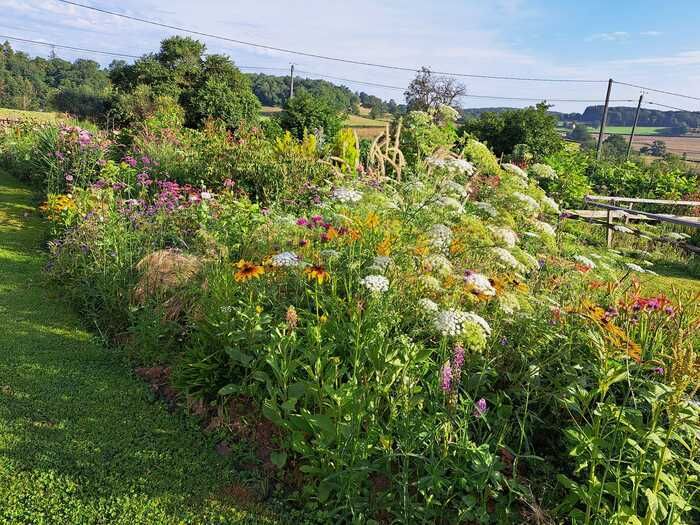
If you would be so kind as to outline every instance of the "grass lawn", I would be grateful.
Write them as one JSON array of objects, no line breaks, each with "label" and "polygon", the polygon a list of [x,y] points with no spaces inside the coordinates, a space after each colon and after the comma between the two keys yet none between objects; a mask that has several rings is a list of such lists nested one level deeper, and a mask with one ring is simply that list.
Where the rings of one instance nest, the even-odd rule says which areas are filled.
[{"label": "grass lawn", "polygon": [[673,263],[655,264],[653,270],[659,275],[655,276],[646,276],[642,279],[644,290],[651,293],[658,292],[663,293],[670,297],[675,297],[680,294],[685,296],[686,300],[690,299],[690,295],[700,294],[700,279],[695,277],[690,273],[688,265],[680,263],[672,262]]},{"label": "grass lawn", "polygon": [[[640,126],[636,128],[635,135],[642,136],[651,136],[662,135],[669,129],[666,127],[648,127]],[[606,126],[606,133],[625,134],[630,135],[632,128],[631,126]]]},{"label": "grass lawn", "polygon": [[160,401],[154,400],[146,384],[135,377],[118,353],[106,348],[82,326],[79,318],[42,280],[42,268],[46,261],[40,247],[44,234],[42,219],[35,216],[30,191],[0,171],[0,374],[0,523],[35,524],[86,524],[273,523],[273,518],[261,517],[263,510],[250,506],[243,510],[225,496],[237,479],[231,459],[217,455],[212,441],[191,418],[169,413]]},{"label": "grass lawn", "polygon": [[58,120],[62,114],[53,112],[28,111],[0,108],[0,120],[5,119],[28,119],[40,121],[52,122]]}]

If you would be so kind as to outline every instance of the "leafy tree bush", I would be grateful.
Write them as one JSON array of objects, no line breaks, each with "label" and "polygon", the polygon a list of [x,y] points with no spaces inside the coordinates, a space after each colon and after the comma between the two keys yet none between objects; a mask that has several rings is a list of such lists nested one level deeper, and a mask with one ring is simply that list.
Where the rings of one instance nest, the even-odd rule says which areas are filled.
[{"label": "leafy tree bush", "polygon": [[450,149],[456,138],[456,132],[454,121],[448,118],[440,123],[434,116],[435,112],[411,111],[404,117],[402,131],[400,139],[400,146],[409,167],[413,167],[440,148]]},{"label": "leafy tree bush", "polygon": [[548,105],[543,102],[534,107],[514,110],[509,110],[498,113],[484,113],[478,118],[467,120],[459,132],[471,134],[488,144],[498,156],[512,153],[516,145],[521,144],[527,145],[535,160],[540,160],[562,149],[563,141],[556,128],[557,118],[548,114]]},{"label": "leafy tree bush", "polygon": [[605,158],[610,159],[624,159],[626,155],[628,142],[622,135],[609,135],[603,142],[602,147]]},{"label": "leafy tree bush", "polygon": [[322,132],[326,138],[333,139],[342,126],[343,116],[338,111],[327,99],[314,96],[304,89],[296,92],[294,97],[288,100],[280,117],[280,124],[283,129],[290,131],[297,139],[302,139],[305,133],[311,133]]}]

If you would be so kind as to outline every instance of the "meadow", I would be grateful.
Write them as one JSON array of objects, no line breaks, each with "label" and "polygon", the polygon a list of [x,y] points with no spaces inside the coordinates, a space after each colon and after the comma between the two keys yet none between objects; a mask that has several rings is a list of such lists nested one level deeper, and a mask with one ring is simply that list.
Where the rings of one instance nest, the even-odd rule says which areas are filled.
[{"label": "meadow", "polygon": [[[160,437],[145,454],[159,484],[172,472],[174,489],[151,490],[135,473],[125,487],[108,475],[108,485],[126,496],[104,504],[138,515],[134,501],[144,500],[161,521],[217,522],[215,515],[244,517],[251,504],[268,508],[271,521],[309,523],[666,523],[691,524],[700,521],[699,404],[700,309],[697,261],[681,249],[694,232],[647,224],[643,238],[619,234],[612,250],[605,248],[602,228],[569,220],[562,209],[593,185],[660,196],[697,191],[697,179],[662,166],[665,176],[628,165],[604,166],[588,179],[583,153],[570,151],[518,164],[499,161],[486,144],[459,134],[454,109],[410,112],[374,143],[359,140],[350,127],[328,136],[241,125],[234,129],[210,119],[198,129],[185,127],[181,110],[165,104],[131,127],[112,132],[74,123],[23,123],[0,131],[0,167],[40,194],[41,205],[29,216],[47,227],[45,278],[98,334],[113,356],[146,382],[154,398],[190,422],[184,435],[159,406],[145,408],[133,381],[119,380],[119,365],[99,362],[101,349],[82,340],[106,383],[93,388],[125,389],[124,407],[138,422],[116,435],[105,436],[104,459],[119,458],[132,470],[136,459],[122,456],[130,439],[141,446],[151,417]],[[189,510],[183,497],[183,463],[171,455],[194,450],[196,492]],[[33,503],[18,497],[7,512],[29,513]],[[215,514],[200,505],[228,486],[227,498],[215,497]],[[48,419],[61,429],[70,418],[60,414]],[[96,414],[104,414],[100,400],[87,393]],[[8,440],[23,438],[23,428],[12,427]],[[62,385],[54,380],[47,398],[57,397]],[[74,498],[56,502],[57,517]],[[13,227],[14,236],[26,226],[21,217]],[[69,478],[56,489],[66,491],[77,478]],[[13,389],[11,360],[5,382]],[[88,489],[101,493],[91,476]],[[42,356],[54,367],[58,356]],[[208,450],[227,458],[223,465]],[[69,360],[60,366],[79,371]],[[170,459],[159,467],[158,454]]]}]

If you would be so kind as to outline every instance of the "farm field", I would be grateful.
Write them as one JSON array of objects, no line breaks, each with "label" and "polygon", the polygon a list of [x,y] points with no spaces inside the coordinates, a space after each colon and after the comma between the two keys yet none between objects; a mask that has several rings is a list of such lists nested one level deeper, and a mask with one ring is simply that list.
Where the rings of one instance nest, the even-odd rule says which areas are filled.
[{"label": "farm field", "polygon": [[[670,128],[662,127],[652,127],[638,126],[635,131],[635,135],[644,136],[653,136],[662,135]],[[628,135],[631,133],[632,127],[630,126],[606,126],[606,131],[611,134],[623,134]]]},{"label": "farm field", "polygon": [[11,120],[20,120],[25,119],[44,122],[53,122],[65,116],[55,112],[29,111],[1,108],[0,109],[0,120],[8,119]]}]

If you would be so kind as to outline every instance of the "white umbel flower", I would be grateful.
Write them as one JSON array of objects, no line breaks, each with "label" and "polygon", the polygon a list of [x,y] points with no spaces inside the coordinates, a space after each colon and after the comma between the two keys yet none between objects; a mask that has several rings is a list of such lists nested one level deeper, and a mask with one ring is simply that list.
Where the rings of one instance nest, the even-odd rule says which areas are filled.
[{"label": "white umbel flower", "polygon": [[466,312],[456,309],[448,309],[439,312],[436,316],[434,322],[435,328],[441,335],[454,337],[463,333],[467,323],[473,323],[479,326],[487,336],[491,334],[491,328],[485,319],[471,312]]},{"label": "white umbel flower", "polygon": [[364,286],[371,292],[374,294],[378,294],[387,292],[389,288],[389,280],[385,277],[381,275],[368,275],[360,280],[360,283]]},{"label": "white umbel flower", "polygon": [[513,196],[521,202],[526,205],[529,210],[534,213],[540,210],[540,206],[538,202],[532,197],[528,195],[524,194],[520,192],[513,192]]},{"label": "white umbel flower", "polygon": [[528,176],[526,172],[518,166],[510,163],[506,163],[501,166],[504,170],[512,174],[516,175],[522,179],[526,181],[528,180]]},{"label": "white umbel flower", "polygon": [[433,315],[439,311],[439,307],[437,303],[428,298],[423,298],[418,301],[418,305],[420,309],[425,313],[429,315]]},{"label": "white umbel flower", "polygon": [[358,191],[348,188],[340,187],[334,189],[332,193],[332,197],[336,200],[343,203],[352,203],[359,202],[362,198],[362,193]]},{"label": "white umbel flower", "polygon": [[435,168],[444,169],[450,172],[462,173],[471,176],[476,170],[473,164],[463,159],[451,159],[453,158],[444,159],[429,157],[425,160],[427,164]]},{"label": "white umbel flower", "polygon": [[633,234],[634,232],[633,230],[625,226],[621,225],[614,225],[613,227],[614,231],[627,234]]},{"label": "white umbel flower", "polygon": [[385,256],[376,256],[373,260],[372,264],[368,269],[382,272],[386,272],[390,265],[391,265],[392,261],[391,257]]},{"label": "white umbel flower", "polygon": [[457,182],[452,180],[449,180],[443,183],[442,188],[445,192],[454,194],[460,197],[467,197],[468,193],[465,187]]},{"label": "white umbel flower", "polygon": [[578,263],[590,269],[592,269],[596,268],[596,263],[595,263],[590,259],[584,256],[580,255],[575,255],[574,258]]},{"label": "white umbel flower", "polygon": [[494,247],[496,248],[492,248],[492,252],[500,261],[502,263],[518,271],[525,271],[525,266],[521,263],[507,250],[499,247]]},{"label": "white umbel flower", "polygon": [[486,202],[474,202],[473,204],[482,211],[491,217],[495,217],[498,216],[498,212],[495,207],[491,204]]},{"label": "white umbel flower", "polygon": [[452,197],[448,196],[443,196],[438,199],[437,202],[439,205],[445,208],[451,209],[458,212],[462,212],[464,208],[460,202],[456,199]]},{"label": "white umbel flower", "polygon": [[448,275],[453,273],[453,267],[450,261],[444,256],[440,254],[432,254],[427,257],[424,262],[424,266],[427,270],[436,272],[441,275]]},{"label": "white umbel flower", "polygon": [[552,237],[556,237],[556,231],[554,227],[548,223],[539,220],[535,220],[534,223],[535,228],[540,232]]},{"label": "white umbel flower", "polygon": [[547,208],[555,213],[559,214],[560,212],[560,208],[558,204],[555,200],[548,196],[544,196],[541,200],[544,205],[545,208]]},{"label": "white umbel flower", "polygon": [[493,233],[494,237],[502,242],[507,246],[512,248],[518,243],[519,239],[516,233],[510,229],[503,227],[489,226],[490,231]]},{"label": "white umbel flower", "polygon": [[300,257],[293,252],[283,252],[272,256],[271,259],[271,265],[275,267],[291,267],[298,266],[300,262]]},{"label": "white umbel flower", "polygon": [[489,296],[494,296],[497,292],[487,277],[481,273],[475,272],[470,272],[465,275],[464,280],[465,284],[478,294]]},{"label": "white umbel flower", "polygon": [[638,265],[637,264],[628,262],[624,265],[626,266],[628,270],[640,273],[647,273],[647,270]]},{"label": "white umbel flower", "polygon": [[452,232],[450,228],[443,224],[435,224],[430,230],[429,234],[430,238],[430,244],[435,248],[441,250],[445,250],[449,248],[452,240]]}]

